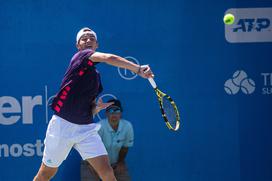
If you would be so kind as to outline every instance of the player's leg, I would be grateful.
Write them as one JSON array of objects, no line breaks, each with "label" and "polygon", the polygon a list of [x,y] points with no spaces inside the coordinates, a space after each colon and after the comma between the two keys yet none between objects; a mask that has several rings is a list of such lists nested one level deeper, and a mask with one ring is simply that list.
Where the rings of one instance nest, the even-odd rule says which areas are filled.
[{"label": "player's leg", "polygon": [[57,116],[53,116],[49,123],[46,134],[46,137],[44,143],[45,147],[44,149],[42,163],[38,172],[34,179],[36,181],[46,181],[51,179],[56,173],[58,168],[61,164],[66,158],[70,151],[73,145],[73,144],[67,135],[72,129],[70,125],[65,121],[59,117]]},{"label": "player's leg", "polygon": [[84,138],[81,136],[81,140],[73,146],[80,154],[83,160],[85,160],[89,162],[98,174],[101,179],[107,181],[116,181],[113,171],[112,167],[110,165],[106,150],[104,145],[97,131],[98,131],[100,127],[96,124],[92,124],[88,125],[82,125],[80,131],[81,129],[81,135],[84,135]]},{"label": "player's leg", "polygon": [[96,171],[102,180],[109,181],[116,181],[113,170],[109,163],[109,160],[107,155],[102,155],[94,158],[90,158],[86,160],[92,165],[92,166]]},{"label": "player's leg", "polygon": [[36,176],[35,176],[33,181],[49,181],[56,173],[58,169],[58,167],[55,168],[46,166],[44,163],[42,163],[38,172]]}]

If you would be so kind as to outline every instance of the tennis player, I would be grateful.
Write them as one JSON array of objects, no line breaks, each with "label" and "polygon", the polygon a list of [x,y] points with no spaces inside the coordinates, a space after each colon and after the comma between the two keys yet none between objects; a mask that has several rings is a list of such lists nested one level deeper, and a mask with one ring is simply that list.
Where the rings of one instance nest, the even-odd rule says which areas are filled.
[{"label": "tennis player", "polygon": [[98,95],[102,91],[102,87],[99,73],[96,69],[95,65],[101,62],[130,70],[144,78],[149,78],[154,75],[148,65],[139,66],[117,55],[98,52],[94,52],[98,47],[97,34],[89,28],[82,28],[78,33],[76,39],[76,45],[78,52],[73,56],[62,81],[60,89],[52,103],[52,107],[54,114],[51,119],[48,126],[44,143],[45,147],[43,155],[42,163],[38,172],[33,181],[46,181],[51,179],[56,173],[59,167],[66,158],[71,149],[74,148],[79,152],[83,160],[87,160],[97,172],[100,178],[104,181],[116,181],[112,168],[110,165],[106,150],[98,133],[100,125],[93,123],[93,115],[111,105],[113,103],[103,103],[101,98],[96,106],[95,101]]}]

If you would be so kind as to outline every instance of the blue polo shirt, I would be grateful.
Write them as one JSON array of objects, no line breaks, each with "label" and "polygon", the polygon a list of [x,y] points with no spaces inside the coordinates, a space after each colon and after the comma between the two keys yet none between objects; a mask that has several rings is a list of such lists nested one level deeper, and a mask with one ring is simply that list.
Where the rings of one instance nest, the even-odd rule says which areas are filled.
[{"label": "blue polo shirt", "polygon": [[113,130],[108,121],[108,119],[103,119],[98,123],[102,126],[101,127],[98,133],[99,133],[108,153],[109,159],[110,159],[110,163],[113,164],[117,162],[119,156],[119,152],[122,147],[132,147],[134,142],[134,135],[133,128],[131,123],[123,119],[121,119],[119,123],[118,130],[116,131]]},{"label": "blue polo shirt", "polygon": [[70,122],[77,124],[89,124],[93,122],[92,110],[95,105],[92,104],[98,95],[103,89],[101,83],[99,72],[95,69],[95,63],[88,58],[95,52],[90,49],[86,49],[76,53],[72,58],[69,66],[66,72],[62,81],[60,89],[53,101],[51,106],[55,114],[64,119]]}]

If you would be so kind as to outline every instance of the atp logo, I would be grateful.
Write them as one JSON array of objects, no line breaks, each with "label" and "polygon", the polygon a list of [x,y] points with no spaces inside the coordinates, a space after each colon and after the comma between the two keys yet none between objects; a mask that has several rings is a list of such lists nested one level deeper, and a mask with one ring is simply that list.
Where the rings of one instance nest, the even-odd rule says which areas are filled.
[{"label": "atp logo", "polygon": [[261,42],[272,42],[272,8],[231,8],[226,11],[225,14],[230,13],[234,15],[235,19],[234,23],[230,25],[225,25],[225,36],[226,40],[230,43],[238,43]]},{"label": "atp logo", "polygon": [[238,93],[240,89],[241,89],[244,94],[252,94],[255,90],[255,82],[247,76],[246,72],[242,70],[238,70],[233,74],[232,78],[229,79],[225,82],[224,87],[225,90],[227,94],[232,95],[234,95]]},{"label": "atp logo", "polygon": [[238,26],[234,28],[233,27],[233,32],[250,32],[255,31],[260,32],[264,30],[269,28],[270,24],[270,19],[266,18],[255,18],[257,19],[251,18],[248,18],[244,19],[240,19],[237,24]]}]

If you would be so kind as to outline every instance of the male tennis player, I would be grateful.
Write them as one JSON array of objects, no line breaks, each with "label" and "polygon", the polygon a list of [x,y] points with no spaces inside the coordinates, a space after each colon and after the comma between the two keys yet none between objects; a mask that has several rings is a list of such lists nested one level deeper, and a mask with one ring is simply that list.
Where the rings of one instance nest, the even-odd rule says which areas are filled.
[{"label": "male tennis player", "polygon": [[89,28],[83,28],[78,33],[76,39],[76,45],[79,51],[73,56],[69,66],[65,74],[59,91],[53,101],[52,106],[54,114],[48,125],[45,141],[45,147],[41,166],[37,174],[34,179],[36,181],[46,181],[51,179],[56,173],[58,168],[66,158],[72,147],[76,149],[80,154],[83,160],[87,160],[97,172],[103,181],[116,181],[113,171],[110,165],[106,150],[98,134],[99,126],[98,124],[93,123],[93,115],[111,105],[111,103],[104,103],[99,99],[97,106],[94,101],[102,90],[102,86],[100,80],[100,76],[95,67],[96,64],[102,62],[115,66],[131,70],[144,78],[148,78],[154,76],[148,65],[140,66],[129,61],[119,56],[107,53],[95,52],[98,47],[97,37],[96,33]]}]

